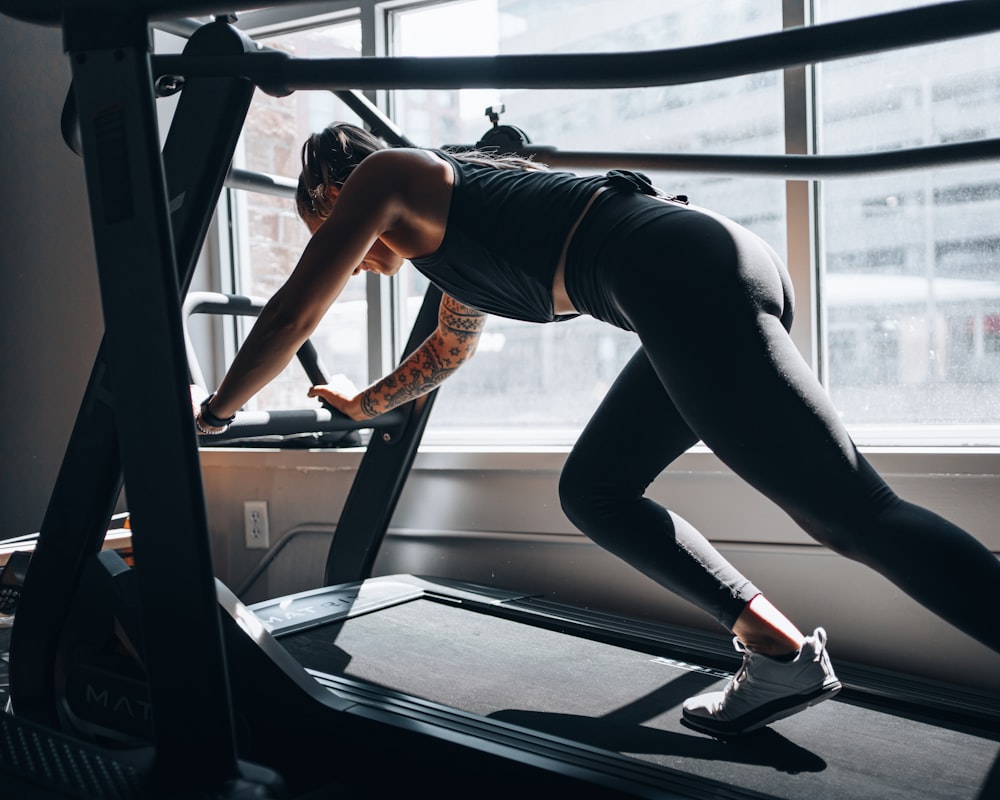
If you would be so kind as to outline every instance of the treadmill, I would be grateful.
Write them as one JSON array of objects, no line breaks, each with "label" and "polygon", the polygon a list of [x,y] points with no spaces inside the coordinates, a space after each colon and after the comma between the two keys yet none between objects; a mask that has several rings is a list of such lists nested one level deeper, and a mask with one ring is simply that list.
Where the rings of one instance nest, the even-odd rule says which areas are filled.
[{"label": "treadmill", "polygon": [[[272,75],[274,62],[221,16],[197,30],[180,58],[149,55],[148,21],[163,16],[220,10],[217,3],[140,1],[126,6],[2,0],[0,10],[47,24],[62,24],[73,69],[73,110],[87,169],[107,331],[39,535],[16,614],[11,649],[11,707],[16,720],[104,752],[151,753],[146,786],[158,796],[237,796],[233,787],[258,787],[260,796],[310,798],[406,792],[422,797],[552,796],[678,798],[838,797],[989,798],[1000,792],[1000,698],[838,662],[845,689],[835,700],[736,740],[722,741],[682,728],[678,707],[683,698],[724,681],[738,665],[727,638],[565,606],[519,593],[416,575],[368,577],[431,411],[434,393],[367,424],[373,430],[330,548],[324,587],[247,606],[214,577],[187,386],[191,374],[183,335],[182,302],[249,103],[258,62]],[[307,420],[238,418],[227,437],[353,432],[360,426],[320,410]],[[124,482],[128,489],[135,567],[101,544]],[[152,87],[184,87],[161,154],[154,123]],[[937,16],[979,31],[985,24],[982,3],[965,0]],[[411,333],[408,352],[433,329],[439,295],[431,288]],[[153,398],[147,407],[114,401],[128,396],[137,373]],[[898,24],[896,36],[949,36],[955,27],[930,29]],[[481,69],[503,71],[504,59],[488,59]],[[455,68],[445,59],[437,59],[441,75]]]}]

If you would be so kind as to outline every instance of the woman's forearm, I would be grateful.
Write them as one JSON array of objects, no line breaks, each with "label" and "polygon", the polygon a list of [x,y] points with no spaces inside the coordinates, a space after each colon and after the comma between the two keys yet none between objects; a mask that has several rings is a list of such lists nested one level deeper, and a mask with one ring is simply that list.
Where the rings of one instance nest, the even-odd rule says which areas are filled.
[{"label": "woman's forearm", "polygon": [[361,413],[370,418],[394,409],[437,388],[462,362],[455,363],[442,356],[439,337],[434,335],[390,373],[363,391],[358,397]]},{"label": "woman's forearm", "polygon": [[391,410],[431,391],[436,388],[474,354],[486,319],[485,315],[460,303],[445,295],[442,299],[438,329],[392,372],[363,391],[358,398],[361,412],[369,418]]},{"label": "woman's forearm", "polygon": [[238,352],[212,400],[211,411],[215,416],[225,418],[235,413],[252,397],[282,372],[311,333],[310,329],[294,318],[290,319],[280,311],[277,301],[273,300],[265,306]]}]

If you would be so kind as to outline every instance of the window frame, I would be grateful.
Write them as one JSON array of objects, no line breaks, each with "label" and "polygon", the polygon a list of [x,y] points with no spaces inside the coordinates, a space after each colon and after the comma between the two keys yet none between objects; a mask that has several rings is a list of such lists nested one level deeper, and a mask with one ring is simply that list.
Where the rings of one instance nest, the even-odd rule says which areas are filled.
[{"label": "window frame", "polygon": [[[792,339],[825,388],[829,381],[820,267],[823,263],[822,204],[823,180],[785,180],[787,263],[796,293],[796,323],[792,331]],[[333,21],[361,20],[362,57],[391,56],[393,15],[404,11],[447,4],[456,0],[334,0],[322,3],[313,2],[243,13],[235,24],[251,37],[289,33]],[[366,277],[366,297],[368,304],[368,349],[369,381],[378,380],[397,363],[407,333],[403,326],[403,301],[398,281],[369,273]],[[784,69],[783,93],[785,153],[791,155],[818,154],[818,78],[815,64]],[[985,444],[961,445],[962,427],[907,424],[894,427],[864,426],[864,440],[878,448],[898,446],[907,450],[963,447],[989,451],[1000,444],[1000,426],[973,426]],[[216,281],[226,285],[239,270],[238,261],[226,262],[227,258],[237,259],[238,247],[208,247],[208,260]],[[782,23],[784,30],[814,24],[813,0],[782,0]],[[385,112],[391,108],[390,91],[366,92],[367,97]],[[231,197],[219,209],[239,208],[239,200]],[[453,446],[464,451],[478,447],[466,440]],[[224,219],[212,230],[225,231],[231,222]],[[229,336],[223,345],[231,357],[234,344]],[[489,451],[488,435],[480,448]],[[525,440],[523,447],[529,451],[535,445]]]}]

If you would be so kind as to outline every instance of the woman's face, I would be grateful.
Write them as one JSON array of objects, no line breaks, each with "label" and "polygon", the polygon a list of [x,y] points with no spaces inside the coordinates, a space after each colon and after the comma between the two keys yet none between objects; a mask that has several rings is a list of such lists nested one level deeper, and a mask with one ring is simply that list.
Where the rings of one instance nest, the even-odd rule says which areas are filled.
[{"label": "woman's face", "polygon": [[[354,269],[353,276],[363,271],[368,271],[388,276],[396,274],[404,263],[404,259],[392,250],[381,241],[377,239],[360,264]],[[314,235],[326,219],[316,214],[307,214],[302,218],[312,236]]]},{"label": "woman's face", "polygon": [[374,244],[353,274],[357,275],[362,271],[368,271],[388,276],[396,274],[404,264],[404,259],[383,243],[380,239],[376,239]]},{"label": "woman's face", "polygon": [[311,235],[314,235],[324,221],[325,219],[315,214],[307,214],[302,216],[303,221],[307,227]]}]

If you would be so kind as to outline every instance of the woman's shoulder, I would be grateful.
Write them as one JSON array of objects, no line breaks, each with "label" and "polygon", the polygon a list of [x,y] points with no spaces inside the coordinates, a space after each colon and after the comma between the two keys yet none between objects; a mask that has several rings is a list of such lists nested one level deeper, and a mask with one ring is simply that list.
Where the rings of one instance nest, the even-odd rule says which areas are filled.
[{"label": "woman's shoulder", "polygon": [[358,177],[357,182],[375,182],[387,188],[392,187],[402,188],[410,184],[430,181],[451,183],[453,179],[453,171],[451,165],[432,151],[419,148],[398,147],[376,151],[365,158],[354,171]]},{"label": "woman's shoulder", "polygon": [[393,147],[375,151],[366,158],[361,164],[369,164],[369,168],[381,168],[388,169],[401,167],[406,168],[427,168],[433,165],[439,165],[447,162],[434,151],[428,149],[413,147]]},{"label": "woman's shoulder", "polygon": [[382,233],[392,232],[382,240],[406,257],[433,251],[439,246],[450,205],[451,194],[455,179],[450,165],[427,150],[416,148],[389,148],[371,153],[358,165],[345,183],[342,199],[349,194],[352,201],[346,205],[353,207],[355,198],[359,200],[358,208],[363,216],[377,208],[391,217],[391,222]]}]

